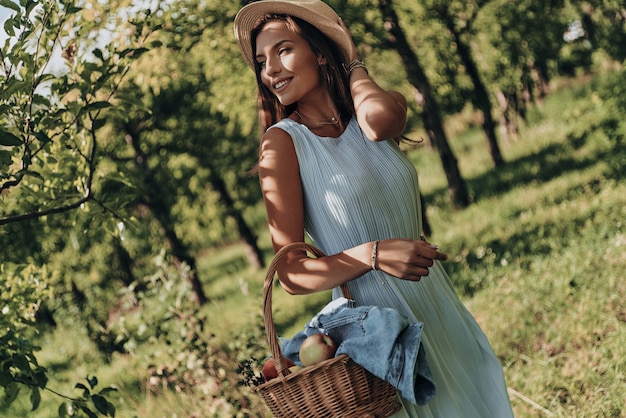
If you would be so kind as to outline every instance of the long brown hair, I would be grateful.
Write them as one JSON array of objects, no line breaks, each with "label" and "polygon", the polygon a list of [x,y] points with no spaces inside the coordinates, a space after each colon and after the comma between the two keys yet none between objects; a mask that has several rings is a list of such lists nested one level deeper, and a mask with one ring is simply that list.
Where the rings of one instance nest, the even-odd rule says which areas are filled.
[{"label": "long brown hair", "polygon": [[[256,39],[263,28],[268,22],[277,20],[284,21],[288,29],[297,34],[307,41],[315,54],[323,56],[326,60],[326,64],[319,66],[320,76],[325,84],[343,122],[347,123],[354,113],[353,103],[350,91],[348,75],[346,71],[341,52],[337,44],[311,24],[299,18],[285,15],[269,14],[260,18],[251,32],[251,40],[254,57],[256,53]],[[261,81],[261,66],[255,62],[255,71],[258,87],[259,124],[262,132],[280,120],[288,116],[295,110],[297,103],[286,106],[282,105],[275,96]]]}]

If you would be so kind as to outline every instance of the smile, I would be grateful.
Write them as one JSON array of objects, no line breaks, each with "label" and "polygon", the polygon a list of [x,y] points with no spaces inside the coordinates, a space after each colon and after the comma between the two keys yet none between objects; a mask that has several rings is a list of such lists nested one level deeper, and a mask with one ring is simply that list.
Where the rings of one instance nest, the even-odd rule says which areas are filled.
[{"label": "smile", "polygon": [[278,90],[283,87],[289,83],[289,80],[284,80],[280,81],[273,86],[275,90]]}]

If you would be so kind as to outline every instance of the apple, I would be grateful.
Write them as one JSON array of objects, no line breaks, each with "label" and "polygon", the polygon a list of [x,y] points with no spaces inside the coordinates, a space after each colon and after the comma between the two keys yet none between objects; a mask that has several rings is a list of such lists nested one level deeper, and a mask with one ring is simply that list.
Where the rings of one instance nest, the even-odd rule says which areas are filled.
[{"label": "apple", "polygon": [[318,334],[314,334],[306,338],[301,345],[299,352],[300,360],[303,366],[308,366],[313,365],[334,357],[337,349],[337,345],[329,335],[320,333]]},{"label": "apple", "polygon": [[294,373],[304,368],[301,366],[295,365],[288,368],[288,370],[292,373]]},{"label": "apple", "polygon": [[[273,358],[269,358],[264,364],[262,368],[262,375],[266,382],[277,377],[278,376],[278,372],[275,366]],[[285,358],[288,368],[296,365],[288,358]]]}]

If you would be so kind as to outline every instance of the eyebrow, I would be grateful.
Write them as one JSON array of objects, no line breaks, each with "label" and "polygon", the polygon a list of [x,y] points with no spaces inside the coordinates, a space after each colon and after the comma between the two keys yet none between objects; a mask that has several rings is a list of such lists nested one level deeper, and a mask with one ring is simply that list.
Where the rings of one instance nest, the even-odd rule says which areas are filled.
[{"label": "eyebrow", "polygon": [[[273,50],[280,48],[283,44],[288,43],[294,43],[294,41],[290,39],[286,39],[279,41],[270,48]],[[255,57],[255,59],[263,58],[266,56],[263,54],[257,54]]]}]

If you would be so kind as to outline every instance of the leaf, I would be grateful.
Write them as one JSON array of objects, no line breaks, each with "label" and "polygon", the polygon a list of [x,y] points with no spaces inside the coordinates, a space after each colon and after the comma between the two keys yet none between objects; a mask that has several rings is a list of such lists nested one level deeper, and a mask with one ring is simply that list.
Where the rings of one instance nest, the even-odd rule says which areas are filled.
[{"label": "leaf", "polygon": [[99,48],[95,48],[93,51],[94,56],[95,56],[99,59],[103,61],[104,61],[104,57],[101,49]]},{"label": "leaf", "polygon": [[13,376],[7,371],[0,371],[0,386],[5,387],[11,382],[13,381]]},{"label": "leaf", "polygon": [[42,105],[46,107],[50,107],[51,105],[50,100],[46,97],[39,94],[34,94],[33,97],[33,104],[37,104]]},{"label": "leaf", "polygon": [[81,407],[81,410],[90,418],[98,418],[97,414],[95,413],[89,409],[85,407]]},{"label": "leaf", "polygon": [[38,387],[33,387],[31,391],[30,397],[31,407],[31,411],[32,411],[36,410],[39,406],[41,401],[41,396],[40,391]]},{"label": "leaf", "polygon": [[108,409],[108,403],[106,399],[103,396],[99,395],[93,395],[92,397],[92,401],[97,410],[101,413],[105,415],[107,415]]},{"label": "leaf", "polygon": [[85,385],[81,383],[77,383],[75,386],[75,388],[84,390],[83,391],[83,396],[86,397],[90,396],[90,391]]},{"label": "leaf", "polygon": [[0,129],[0,145],[5,146],[19,146],[23,143],[18,137],[11,133]]},{"label": "leaf", "polygon": [[99,393],[100,395],[104,395],[103,396],[113,392],[117,392],[118,390],[117,388],[113,387],[105,387],[107,388],[103,388]]},{"label": "leaf", "polygon": [[45,369],[41,369],[35,373],[34,378],[35,381],[38,386],[43,389],[46,385],[48,380]]},{"label": "leaf", "polygon": [[87,377],[87,380],[90,385],[92,389],[98,384],[98,380],[96,376],[92,376],[91,378]]},{"label": "leaf", "polygon": [[84,107],[83,111],[85,112],[107,108],[112,106],[111,103],[104,101],[97,101],[99,102],[94,102],[89,104]]},{"label": "leaf", "polygon": [[46,143],[51,141],[51,140],[45,132],[39,131],[41,132],[34,132],[33,135],[40,141]]},{"label": "leaf", "polygon": [[9,18],[4,23],[4,29],[7,35],[11,36],[9,37],[15,36],[15,33],[13,23],[13,19]]},{"label": "leaf", "polygon": [[92,125],[94,130],[97,130],[101,128],[105,125],[107,121],[106,120],[102,118],[97,118],[99,119],[95,119],[92,123],[94,125]]},{"label": "leaf", "polygon": [[24,81],[19,80],[12,78],[7,81],[5,85],[5,89],[0,92],[0,98],[7,99],[16,92],[24,88],[24,89],[28,87],[28,84]]},{"label": "leaf", "polygon": [[115,406],[111,403],[109,401],[108,406],[108,415],[112,417],[115,417],[116,410]]},{"label": "leaf", "polygon": [[22,371],[26,372],[30,372],[31,371],[30,364],[27,359],[24,355],[15,355],[13,358],[13,365]]},{"label": "leaf", "polygon": [[55,75],[49,73],[45,73],[38,77],[38,78],[35,82],[36,86],[37,85],[41,84],[48,80],[57,78],[55,76]]},{"label": "leaf", "polygon": [[67,404],[66,402],[62,402],[59,406],[58,411],[58,415],[60,418],[64,418],[68,416],[67,411]]},{"label": "leaf", "polygon": [[17,397],[19,393],[20,389],[16,383],[14,382],[10,382],[5,388],[5,397],[4,402],[7,404],[11,404]]},{"label": "leaf", "polygon": [[28,0],[25,6],[24,6],[26,10],[26,15],[30,15],[30,14],[35,6],[39,3],[38,2],[33,0]]},{"label": "leaf", "polygon": [[0,0],[0,6],[6,7],[11,9],[17,12],[20,12],[20,7],[12,1],[10,0]]},{"label": "leaf", "polygon": [[30,170],[26,170],[28,171],[24,171],[24,175],[27,176],[33,177],[42,180],[44,180],[44,177],[38,172]]}]

